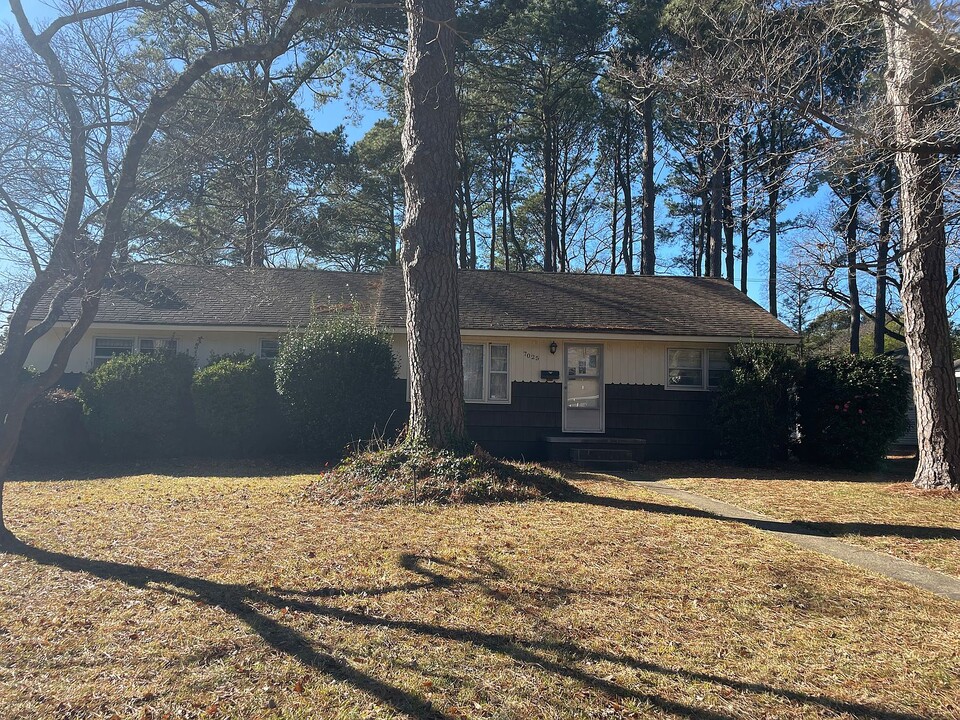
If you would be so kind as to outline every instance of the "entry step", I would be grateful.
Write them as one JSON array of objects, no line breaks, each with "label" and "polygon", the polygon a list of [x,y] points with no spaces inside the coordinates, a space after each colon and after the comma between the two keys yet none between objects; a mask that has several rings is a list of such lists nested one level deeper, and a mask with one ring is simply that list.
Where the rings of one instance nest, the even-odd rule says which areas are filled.
[{"label": "entry step", "polygon": [[632,450],[618,449],[601,449],[593,448],[587,449],[573,448],[570,453],[571,460],[578,466],[608,469],[631,470],[636,468],[637,464]]},{"label": "entry step", "polygon": [[555,461],[597,465],[612,469],[629,469],[644,459],[645,440],[638,438],[620,438],[600,436],[568,436],[544,437],[548,459]]}]

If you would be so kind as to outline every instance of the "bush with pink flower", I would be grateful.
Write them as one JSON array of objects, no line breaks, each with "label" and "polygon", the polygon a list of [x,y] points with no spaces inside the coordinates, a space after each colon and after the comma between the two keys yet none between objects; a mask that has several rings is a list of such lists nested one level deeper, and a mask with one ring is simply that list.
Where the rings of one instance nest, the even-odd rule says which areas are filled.
[{"label": "bush with pink flower", "polygon": [[802,459],[834,466],[865,470],[875,467],[883,458],[890,444],[906,430],[907,422],[906,415],[909,403],[909,377],[903,369],[887,357],[836,356],[812,359],[806,363],[799,387],[798,406],[800,433],[798,454]]}]

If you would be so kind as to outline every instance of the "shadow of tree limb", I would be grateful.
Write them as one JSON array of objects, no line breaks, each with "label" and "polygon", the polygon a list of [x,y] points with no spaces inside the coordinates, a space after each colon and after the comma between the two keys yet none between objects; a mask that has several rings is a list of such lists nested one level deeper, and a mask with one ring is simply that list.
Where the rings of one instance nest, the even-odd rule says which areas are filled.
[{"label": "shadow of tree limb", "polygon": [[731,516],[683,506],[668,505],[654,502],[581,493],[568,501],[621,510],[639,511],[693,518],[735,522],[762,530],[827,537],[834,537],[839,535],[890,536],[912,539],[941,539],[960,540],[960,529],[940,526],[924,526],[882,523],[851,522],[847,523],[804,520],[783,521],[754,519]]},{"label": "shadow of tree limb", "polygon": [[[124,583],[135,588],[149,588],[218,606],[234,616],[275,649],[338,681],[347,683],[400,713],[426,719],[449,717],[425,699],[373,677],[326,653],[317,650],[308,636],[256,610],[256,604],[329,618],[352,625],[404,631],[437,640],[468,644],[574,681],[614,697],[634,699],[680,718],[711,720],[728,720],[731,716],[705,708],[699,708],[614,683],[575,667],[575,662],[607,662],[692,682],[704,682],[754,694],[771,694],[796,703],[824,708],[871,720],[924,720],[921,716],[891,711],[861,703],[851,702],[708,674],[665,667],[630,657],[590,650],[572,642],[513,638],[502,634],[371,615],[317,603],[312,592],[265,590],[254,586],[222,583],[143,566],[85,558],[43,549],[17,541],[5,550],[40,564]],[[424,580],[418,582],[370,589],[370,593],[401,592],[425,589],[449,589],[459,585],[480,585],[505,576],[505,569],[492,562],[462,578],[452,577],[428,565],[459,569],[455,563],[406,553],[400,557],[400,566]]]}]

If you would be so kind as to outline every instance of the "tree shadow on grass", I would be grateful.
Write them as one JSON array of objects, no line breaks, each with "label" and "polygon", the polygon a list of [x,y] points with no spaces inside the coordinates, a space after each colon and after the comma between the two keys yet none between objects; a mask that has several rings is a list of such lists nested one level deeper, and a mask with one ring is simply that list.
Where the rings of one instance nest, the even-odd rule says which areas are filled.
[{"label": "tree shadow on grass", "polygon": [[846,535],[857,535],[871,537],[898,537],[906,539],[935,539],[960,540],[960,529],[935,525],[925,526],[885,523],[853,522],[832,522],[805,520],[782,521],[741,517],[682,506],[677,506],[645,501],[599,495],[584,492],[577,496],[570,498],[571,502],[580,503],[621,510],[639,511],[700,519],[705,519],[739,523],[758,529],[774,532],[825,537],[834,537]]},{"label": "tree shadow on grass", "polygon": [[[624,655],[593,651],[571,642],[548,640],[519,639],[509,635],[371,615],[315,602],[314,598],[326,595],[310,591],[268,590],[249,585],[229,584],[131,564],[84,558],[40,548],[15,540],[0,549],[40,564],[127,584],[132,587],[167,593],[218,607],[233,615],[275,649],[331,678],[350,685],[376,699],[385,706],[416,718],[452,718],[426,699],[374,677],[325,652],[317,650],[309,636],[256,610],[256,604],[332,619],[358,627],[404,631],[436,641],[440,640],[464,644],[509,658],[515,662],[571,680],[615,698],[634,700],[680,718],[711,720],[730,720],[732,716],[710,709],[690,705],[629,688],[576,667],[579,662],[607,662],[692,683],[708,683],[746,693],[775,696],[799,704],[845,713],[869,720],[925,720],[919,715],[890,711],[867,704],[846,701],[708,674],[665,667]],[[504,570],[494,565],[458,578],[432,568],[437,565],[448,570],[459,570],[458,565],[406,553],[400,560],[400,566],[421,579],[391,588],[344,589],[341,594],[400,592],[427,589],[447,589],[466,584],[479,586],[495,597],[496,590],[489,583],[504,576]]]},{"label": "tree shadow on grass", "polygon": [[56,464],[18,464],[12,468],[7,478],[8,482],[21,482],[25,483],[119,479],[124,477],[144,475],[155,475],[175,477],[222,477],[255,478],[308,474],[321,474],[329,470],[334,462],[289,455],[266,458],[215,458],[203,457],[165,458],[134,460],[94,460]]}]

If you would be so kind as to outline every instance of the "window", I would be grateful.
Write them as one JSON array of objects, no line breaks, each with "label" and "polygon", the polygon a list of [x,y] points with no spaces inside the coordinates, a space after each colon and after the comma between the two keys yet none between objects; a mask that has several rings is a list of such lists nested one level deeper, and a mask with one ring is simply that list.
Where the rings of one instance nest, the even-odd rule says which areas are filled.
[{"label": "window", "polygon": [[270,360],[274,360],[278,356],[280,343],[279,339],[260,339],[260,351],[259,355],[261,359]]},{"label": "window", "polygon": [[723,350],[708,350],[708,385],[710,389],[718,389],[725,378],[731,374],[729,363],[729,351],[725,349]]},{"label": "window", "polygon": [[177,344],[177,340],[172,338],[164,339],[139,338],[139,352],[143,354],[153,354],[159,351],[165,351],[176,354],[178,348]]},{"label": "window", "polygon": [[668,353],[668,387],[703,389],[703,351],[699,349],[670,349]]},{"label": "window", "polygon": [[675,389],[712,390],[718,389],[724,378],[730,374],[728,351],[724,349],[715,349],[707,350],[691,348],[669,349],[667,353],[667,387]]},{"label": "window", "polygon": [[133,352],[134,348],[134,342],[133,338],[96,338],[94,346],[94,356],[93,361],[94,367],[98,367],[117,355],[129,354]]},{"label": "window", "polygon": [[510,384],[508,363],[509,353],[508,346],[504,344],[464,344],[462,348],[462,356],[464,379],[464,395],[467,402],[509,403]]}]

